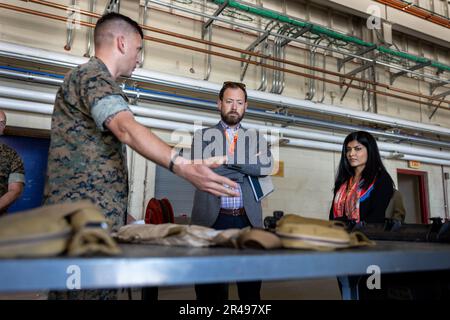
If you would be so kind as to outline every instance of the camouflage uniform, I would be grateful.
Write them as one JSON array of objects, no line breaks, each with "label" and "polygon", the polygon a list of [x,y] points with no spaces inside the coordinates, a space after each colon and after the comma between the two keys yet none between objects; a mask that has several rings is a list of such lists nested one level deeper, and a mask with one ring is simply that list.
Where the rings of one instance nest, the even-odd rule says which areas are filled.
[{"label": "camouflage uniform", "polygon": [[95,57],[90,59],[88,63],[78,66],[67,75],[57,94],[52,118],[51,141],[49,152],[46,183],[44,195],[44,203],[48,204],[85,199],[89,199],[101,208],[113,224],[113,229],[117,229],[124,224],[126,217],[128,190],[128,184],[125,149],[121,143],[103,124],[105,120],[122,111],[129,111],[126,96],[112,77],[104,63]]},{"label": "camouflage uniform", "polygon": [[[19,182],[25,183],[24,170],[24,166],[23,162],[21,158],[16,151],[7,145],[0,142],[0,198],[8,191],[8,184],[12,183]],[[6,213],[7,209],[6,207],[4,210],[0,211],[0,215]]]},{"label": "camouflage uniform", "polygon": [[[97,58],[93,57],[87,63],[77,67],[67,74],[63,83],[58,91],[55,102],[53,115],[47,172],[47,179],[44,194],[44,203],[48,204],[85,199],[90,199],[103,210],[106,217],[110,219],[113,224],[113,229],[117,229],[125,223],[128,198],[128,184],[125,149],[119,140],[104,126],[104,122],[118,113],[124,111],[130,111],[127,98],[121,89],[112,77],[105,64]],[[117,290],[77,290],[62,292],[49,292],[49,299],[117,299]]]}]

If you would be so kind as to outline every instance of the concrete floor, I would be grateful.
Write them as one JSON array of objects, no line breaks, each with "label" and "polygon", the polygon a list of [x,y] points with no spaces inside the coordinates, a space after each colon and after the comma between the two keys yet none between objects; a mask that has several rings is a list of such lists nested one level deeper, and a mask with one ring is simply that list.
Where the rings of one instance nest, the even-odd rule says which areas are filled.
[{"label": "concrete floor", "polygon": [[[341,296],[338,288],[337,281],[334,277],[329,279],[320,279],[314,280],[263,282],[261,296],[263,300],[340,300]],[[181,287],[163,287],[159,288],[159,300],[195,300],[195,292],[193,286],[185,286]],[[47,296],[45,292],[27,292],[25,293],[16,293],[0,294],[0,300],[44,300]],[[238,300],[236,284],[230,285],[230,300]],[[140,289],[133,289],[132,292],[133,299],[140,299]],[[129,295],[125,291],[120,294],[120,299],[127,300]]]}]

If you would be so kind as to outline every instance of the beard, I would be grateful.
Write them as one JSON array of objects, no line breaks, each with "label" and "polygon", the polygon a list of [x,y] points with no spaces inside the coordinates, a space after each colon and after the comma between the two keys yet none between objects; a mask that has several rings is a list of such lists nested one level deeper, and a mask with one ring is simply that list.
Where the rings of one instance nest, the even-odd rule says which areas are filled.
[{"label": "beard", "polygon": [[239,113],[231,111],[226,114],[225,115],[222,111],[221,114],[221,118],[223,122],[230,126],[236,125],[239,123],[240,123],[244,116],[244,112],[242,115],[239,115]]}]

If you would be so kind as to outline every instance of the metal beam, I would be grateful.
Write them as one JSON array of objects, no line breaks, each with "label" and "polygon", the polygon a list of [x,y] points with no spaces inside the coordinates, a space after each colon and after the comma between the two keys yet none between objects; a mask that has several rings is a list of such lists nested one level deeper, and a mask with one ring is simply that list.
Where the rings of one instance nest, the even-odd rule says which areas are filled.
[{"label": "metal beam", "polygon": [[411,67],[406,70],[401,71],[391,75],[390,78],[390,84],[392,85],[393,83],[398,77],[408,73],[408,71],[413,71],[419,69],[420,69],[426,66],[431,65],[431,61],[426,61],[428,62],[419,63]]},{"label": "metal beam", "polygon": [[[220,5],[218,9],[214,12],[213,17],[218,17],[221,13],[228,5],[228,0],[225,1],[225,2]],[[202,30],[202,37],[204,36],[209,26],[213,23],[214,19],[213,18],[209,18],[204,24]]]},{"label": "metal beam", "polygon": [[367,265],[376,265],[387,274],[392,273],[450,270],[450,248],[449,244],[422,243],[402,241],[378,241],[375,247],[352,248],[335,251],[312,251],[288,249],[262,250],[249,248],[242,250],[221,247],[205,248],[182,247],[140,244],[119,244],[124,254],[116,257],[94,256],[89,258],[64,256],[58,257],[11,259],[0,259],[0,292],[9,292],[50,290],[67,290],[68,268],[76,264],[83,272],[80,283],[82,289],[92,289],[155,286],[171,286],[190,285],[194,283],[208,283],[250,281],[260,280],[265,281],[300,279],[328,278],[346,275],[367,275]]},{"label": "metal beam", "polygon": [[[305,33],[311,30],[312,29],[312,25],[307,25],[309,26],[303,27],[303,28],[299,30],[290,37],[294,38],[297,38],[301,36]],[[285,39],[281,42],[280,46],[282,47],[288,44],[291,40],[287,39]]]},{"label": "metal beam", "polygon": [[341,103],[342,102],[350,87],[349,85],[353,82],[353,79],[351,79],[349,84],[346,88],[340,99]]},{"label": "metal beam", "polygon": [[439,94],[433,96],[433,98],[441,98],[441,97],[443,98],[448,95],[450,95],[450,89],[448,90],[443,92]]},{"label": "metal beam", "polygon": [[374,66],[375,65],[375,61],[370,61],[372,62],[365,63],[363,64],[359,67],[347,73],[346,76],[352,76],[360,72],[365,70],[366,69]]},{"label": "metal beam", "polygon": [[447,95],[450,95],[450,90],[448,90],[446,91],[441,93],[434,96],[432,97],[435,98],[441,98],[441,100],[436,106],[432,113],[430,114],[429,119],[431,119],[433,117],[437,110],[440,106]]},{"label": "metal beam", "polygon": [[[349,61],[353,59],[355,57],[350,56],[346,56],[348,57],[342,59],[338,59],[337,65],[338,67],[338,71],[340,71],[344,64]],[[378,46],[374,45],[370,47],[367,47],[356,53],[354,54],[360,56],[361,56],[377,48],[377,47]]]},{"label": "metal beam", "polygon": [[447,84],[447,82],[443,81],[437,81],[439,82],[431,83],[430,86],[430,95],[432,95],[435,90],[439,87],[443,86]]},{"label": "metal beam", "polygon": [[266,31],[266,32],[258,37],[254,42],[247,47],[246,51],[252,51],[262,42],[269,36],[270,32],[271,31]]}]

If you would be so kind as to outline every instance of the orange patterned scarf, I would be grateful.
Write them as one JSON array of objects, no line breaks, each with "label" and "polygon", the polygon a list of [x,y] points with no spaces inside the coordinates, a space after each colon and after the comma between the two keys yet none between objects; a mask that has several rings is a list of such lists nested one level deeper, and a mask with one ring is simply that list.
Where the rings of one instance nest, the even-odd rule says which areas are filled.
[{"label": "orange patterned scarf", "polygon": [[360,221],[360,213],[359,209],[360,205],[360,194],[361,190],[359,187],[360,182],[359,179],[357,181],[353,181],[353,176],[347,183],[343,183],[337,192],[334,198],[333,213],[335,218],[343,217],[345,215],[348,219],[355,220],[358,222]]}]

